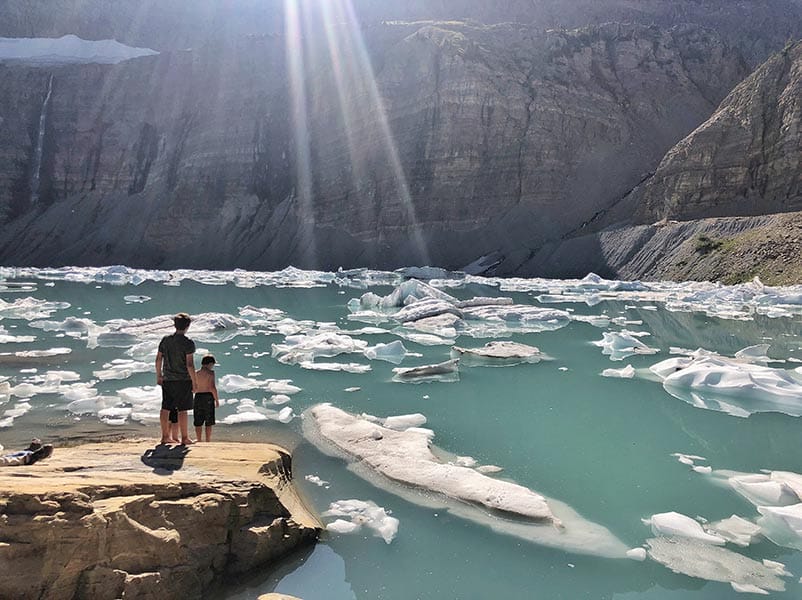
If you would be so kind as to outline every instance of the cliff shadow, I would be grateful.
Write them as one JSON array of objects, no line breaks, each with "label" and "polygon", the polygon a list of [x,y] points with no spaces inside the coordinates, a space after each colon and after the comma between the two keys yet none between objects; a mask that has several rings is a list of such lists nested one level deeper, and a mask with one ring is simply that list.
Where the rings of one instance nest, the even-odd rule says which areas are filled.
[{"label": "cliff shadow", "polygon": [[147,449],[143,454],[141,458],[142,462],[146,465],[153,468],[153,472],[158,475],[169,475],[183,467],[184,458],[189,453],[189,447],[184,445],[170,446],[164,444],[160,444],[152,448]]}]

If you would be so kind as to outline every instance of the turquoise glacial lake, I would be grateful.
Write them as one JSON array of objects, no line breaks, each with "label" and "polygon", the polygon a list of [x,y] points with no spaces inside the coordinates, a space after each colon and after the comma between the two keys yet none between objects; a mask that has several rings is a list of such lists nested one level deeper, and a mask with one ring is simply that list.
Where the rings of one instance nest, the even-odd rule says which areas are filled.
[{"label": "turquoise glacial lake", "polygon": [[[304,435],[303,412],[324,402],[355,415],[424,415],[435,446],[454,455],[502,468],[486,477],[511,481],[571,507],[585,519],[605,528],[628,549],[638,549],[660,533],[642,520],[674,511],[702,526],[736,515],[759,526],[764,498],[751,500],[730,481],[739,474],[752,474],[772,485],[771,472],[802,473],[802,398],[793,386],[802,358],[802,292],[797,288],[771,289],[755,283],[730,288],[711,284],[626,283],[590,278],[572,281],[486,279],[441,274],[419,290],[437,289],[455,300],[508,297],[509,306],[562,312],[560,319],[520,318],[522,313],[452,324],[453,338],[447,329],[425,329],[441,341],[407,335],[423,330],[392,320],[399,306],[378,308],[367,292],[386,299],[415,272],[385,273],[362,271],[328,274],[289,270],[279,274],[139,271],[118,267],[102,269],[0,269],[0,444],[12,450],[35,436],[60,444],[108,434],[158,437],[157,411],[153,411],[155,342],[170,330],[171,314],[184,310],[197,318],[188,335],[218,359],[217,376],[223,401],[214,434],[217,441],[274,442],[292,450],[295,483],[310,507],[320,515],[342,499],[373,502],[398,522],[389,543],[366,524],[349,533],[325,530],[317,547],[288,558],[273,569],[230,584],[214,598],[243,600],[274,591],[312,600],[496,599],[718,599],[740,597],[728,577],[691,549],[683,554],[690,565],[706,563],[705,578],[677,572],[657,559],[599,556],[591,546],[580,552],[545,546],[501,531],[487,523],[504,515],[468,520],[455,511],[414,502],[414,495],[361,478],[343,457],[326,454]],[[364,347],[401,341],[408,353],[399,364],[369,359],[360,352],[313,358],[313,362],[370,366],[367,372],[313,370],[273,355],[274,346],[319,332],[333,332]],[[544,360],[491,367],[462,360],[456,381],[397,382],[392,370],[449,361],[453,345],[476,349],[493,340],[508,340],[539,348]],[[772,541],[757,531],[746,547],[721,540],[727,555],[784,564],[783,588],[769,593],[776,598],[799,598],[802,591],[802,537],[771,535]],[[670,392],[650,366],[699,350],[726,358],[724,368],[690,390]],[[791,377],[791,383],[757,388],[737,369],[736,352],[762,344],[761,377]],[[287,401],[263,385],[244,390],[237,380],[276,380],[302,388]],[[613,361],[600,344],[607,332],[626,356]],[[626,355],[626,331],[646,346]],[[629,365],[635,370],[633,377],[606,376]],[[787,485],[781,506],[792,506]],[[786,394],[775,403],[771,390]],[[681,462],[675,453],[696,457]]]}]

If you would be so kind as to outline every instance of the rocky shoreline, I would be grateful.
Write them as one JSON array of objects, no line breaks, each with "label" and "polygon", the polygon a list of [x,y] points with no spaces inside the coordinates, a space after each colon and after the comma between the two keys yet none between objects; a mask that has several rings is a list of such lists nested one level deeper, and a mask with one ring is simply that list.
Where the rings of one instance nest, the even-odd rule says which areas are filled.
[{"label": "rocky shoreline", "polygon": [[124,440],[57,449],[51,458],[29,466],[0,469],[0,561],[5,566],[0,575],[0,597],[21,599],[124,598],[182,597],[199,599],[220,580],[266,566],[300,547],[315,542],[321,529],[320,521],[305,506],[292,484],[290,454],[271,444],[220,442],[182,447],[154,446],[152,440]]}]

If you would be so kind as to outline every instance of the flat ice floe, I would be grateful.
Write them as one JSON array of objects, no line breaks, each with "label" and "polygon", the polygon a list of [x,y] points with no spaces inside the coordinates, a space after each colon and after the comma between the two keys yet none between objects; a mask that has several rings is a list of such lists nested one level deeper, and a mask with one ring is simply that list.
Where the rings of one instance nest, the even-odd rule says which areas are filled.
[{"label": "flat ice floe", "polygon": [[776,569],[772,567],[722,547],[709,544],[695,539],[675,537],[661,537],[647,540],[648,554],[650,558],[675,572],[702,579],[729,583],[737,591],[748,591],[754,593],[766,593],[766,591],[785,591],[785,583],[778,577]]},{"label": "flat ice floe", "polygon": [[472,364],[484,366],[506,366],[524,363],[537,363],[545,358],[544,354],[536,347],[512,341],[492,341],[479,348],[467,348],[456,346],[452,346],[452,356],[460,357],[464,364]]},{"label": "flat ice floe", "polygon": [[459,380],[459,359],[452,359],[441,363],[405,368],[393,368],[394,373],[393,380],[406,383],[418,383],[438,381],[439,382],[454,382]]},{"label": "flat ice floe", "polygon": [[662,379],[663,386],[668,393],[697,407],[724,412],[734,416],[747,417],[757,412],[778,412],[797,417],[802,415],[802,376],[798,372],[755,364],[754,357],[747,355],[735,358],[730,358],[699,350],[688,356],[674,357],[653,365],[650,370]]},{"label": "flat ice floe", "polygon": [[579,553],[624,558],[628,548],[605,528],[585,520],[569,507],[555,500],[551,500],[523,486],[487,476],[472,468],[441,461],[431,449],[432,431],[415,427],[400,431],[384,427],[372,420],[352,415],[328,404],[321,404],[308,409],[303,416],[303,426],[306,437],[326,452],[343,457],[350,461],[349,467],[372,483],[383,486],[413,502],[435,507],[444,507],[458,516],[485,524],[498,531],[513,535],[541,544]]}]

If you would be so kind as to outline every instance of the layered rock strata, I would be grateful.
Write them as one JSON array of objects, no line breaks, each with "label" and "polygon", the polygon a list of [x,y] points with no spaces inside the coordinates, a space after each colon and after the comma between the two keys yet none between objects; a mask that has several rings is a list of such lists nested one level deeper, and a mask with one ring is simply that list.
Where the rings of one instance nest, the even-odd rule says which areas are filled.
[{"label": "layered rock strata", "polygon": [[[545,244],[559,239],[634,188],[676,142],[702,123],[748,68],[713,32],[688,25],[667,31],[635,25],[605,25],[572,31],[543,31],[531,26],[430,23],[388,23],[356,32],[347,26],[331,27],[313,43],[310,32],[294,41],[268,36],[211,41],[198,49],[168,52],[115,65],[70,66],[48,69],[1,65],[0,143],[0,207],[6,221],[0,233],[0,261],[7,264],[128,264],[134,266],[276,269],[288,265],[332,269],[342,266],[394,267],[430,263],[456,269],[494,252],[502,256],[497,273],[516,273]],[[45,107],[48,123],[39,149],[37,131]],[[35,164],[39,183],[36,196],[30,188]]]},{"label": "layered rock strata", "polygon": [[759,215],[802,210],[802,106],[799,101],[802,90],[802,42],[789,46],[766,62],[732,92],[708,120],[668,152],[654,175],[644,186],[640,193],[636,218],[643,222],[652,222],[661,219],[689,220],[708,217]]},{"label": "layered rock strata", "polygon": [[314,543],[320,528],[317,519],[307,511],[292,487],[289,454],[269,444],[217,443],[194,445],[191,449],[156,447],[145,441],[125,441],[56,449],[51,458],[29,466],[0,469],[0,571],[0,597],[20,599],[123,598],[199,598],[223,578],[266,566],[302,545]]}]

